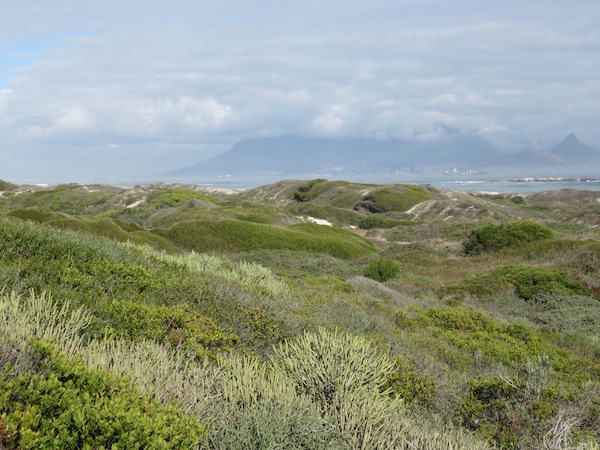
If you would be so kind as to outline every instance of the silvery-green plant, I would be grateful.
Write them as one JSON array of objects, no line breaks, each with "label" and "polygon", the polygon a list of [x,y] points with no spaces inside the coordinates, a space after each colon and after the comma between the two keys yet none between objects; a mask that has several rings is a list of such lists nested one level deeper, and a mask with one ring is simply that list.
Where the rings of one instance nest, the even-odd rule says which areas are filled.
[{"label": "silvery-green plant", "polygon": [[80,348],[82,343],[82,331],[91,323],[91,314],[82,307],[72,308],[68,301],[60,303],[53,300],[47,292],[37,294],[31,290],[28,296],[19,296],[13,292],[0,294],[0,333],[6,346],[12,345],[16,349],[27,349],[30,339],[35,338],[50,341],[60,350],[69,357],[73,357]]},{"label": "silvery-green plant", "polygon": [[209,449],[232,450],[241,448],[288,449],[344,449],[349,448],[334,423],[320,416],[318,408],[306,397],[297,393],[294,385],[282,373],[272,370],[258,359],[243,356],[231,355],[220,360],[220,386],[212,400],[212,406],[204,416],[204,422],[212,428],[204,446]]}]

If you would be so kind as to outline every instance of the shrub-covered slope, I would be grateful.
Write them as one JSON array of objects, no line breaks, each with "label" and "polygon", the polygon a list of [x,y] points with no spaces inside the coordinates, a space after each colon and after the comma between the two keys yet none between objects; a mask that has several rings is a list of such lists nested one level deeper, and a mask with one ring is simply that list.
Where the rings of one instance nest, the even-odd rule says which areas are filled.
[{"label": "shrub-covered slope", "polygon": [[[598,449],[600,420],[600,245],[596,229],[583,219],[591,205],[571,202],[558,211],[529,203],[528,197],[470,195],[397,185],[387,187],[318,180],[311,182],[284,182],[240,194],[215,194],[192,187],[111,188],[70,186],[27,191],[0,200],[0,287],[0,446],[7,448],[126,448],[134,441],[147,448],[459,449]],[[389,194],[403,205],[374,213],[363,201],[377,204]],[[308,216],[331,220],[333,227],[299,223]],[[474,240],[478,251],[466,251]],[[381,194],[365,200],[368,191]]]}]

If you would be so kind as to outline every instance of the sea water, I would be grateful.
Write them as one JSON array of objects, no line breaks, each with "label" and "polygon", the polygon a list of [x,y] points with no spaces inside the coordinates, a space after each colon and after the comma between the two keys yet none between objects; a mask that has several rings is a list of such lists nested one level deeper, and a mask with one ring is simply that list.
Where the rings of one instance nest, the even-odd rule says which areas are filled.
[{"label": "sea water", "polygon": [[[563,179],[557,178],[527,178],[504,180],[496,180],[440,178],[431,179],[427,177],[419,178],[396,175],[386,174],[384,175],[356,175],[337,178],[331,177],[322,177],[331,180],[342,179],[352,182],[372,184],[401,184],[430,185],[438,188],[452,191],[509,194],[520,194],[527,195],[544,191],[567,189],[574,189],[600,191],[600,178]],[[303,176],[296,177],[291,176],[238,177],[218,178],[196,178],[171,180],[167,182],[181,182],[200,185],[217,189],[224,189],[238,191],[250,189],[288,179],[305,179],[320,178],[319,174],[311,177]]]}]

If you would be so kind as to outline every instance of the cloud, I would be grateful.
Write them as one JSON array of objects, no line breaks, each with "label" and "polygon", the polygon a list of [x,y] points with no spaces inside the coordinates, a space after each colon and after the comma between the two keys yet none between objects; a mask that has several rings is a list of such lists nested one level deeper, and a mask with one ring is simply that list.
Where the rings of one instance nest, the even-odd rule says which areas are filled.
[{"label": "cloud", "polygon": [[[29,48],[26,63],[6,68],[11,75],[0,95],[0,146],[14,148],[12,157],[44,151],[66,159],[88,150],[129,161],[139,158],[143,148],[158,166],[179,158],[193,161],[226,149],[241,138],[278,135],[373,136],[380,138],[430,139],[441,134],[439,123],[485,136],[511,148],[524,140],[556,142],[573,130],[585,142],[600,146],[600,106],[593,100],[600,97],[600,35],[596,25],[600,17],[600,3],[580,2],[576,8],[559,0],[520,2],[513,0],[487,2],[474,7],[472,0],[407,2],[394,0],[307,2],[299,3],[245,0],[194,2],[190,0],[149,0],[134,7],[116,0],[62,1],[49,5],[45,0],[8,1],[0,18],[0,49],[18,42],[39,42]],[[505,129],[515,139],[500,139],[498,130]]]}]

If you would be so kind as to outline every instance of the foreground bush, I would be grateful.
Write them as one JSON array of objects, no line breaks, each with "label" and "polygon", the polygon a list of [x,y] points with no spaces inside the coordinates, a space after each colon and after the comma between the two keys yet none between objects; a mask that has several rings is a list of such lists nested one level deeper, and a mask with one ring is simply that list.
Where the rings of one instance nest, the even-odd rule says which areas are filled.
[{"label": "foreground bush", "polygon": [[204,416],[211,427],[211,431],[204,445],[206,449],[223,450],[250,449],[301,449],[312,450],[349,449],[334,421],[321,417],[319,408],[306,396],[296,390],[294,384],[279,371],[273,371],[266,365],[254,358],[231,356],[221,360],[221,374],[214,393],[214,400],[211,407],[205,407]]},{"label": "foreground bush", "polygon": [[474,255],[489,251],[493,251],[527,242],[549,238],[553,235],[552,231],[548,228],[534,222],[526,221],[498,225],[490,224],[474,229],[467,240],[463,244],[465,253],[469,255]]},{"label": "foreground bush", "polygon": [[206,434],[206,430],[194,417],[184,416],[177,408],[167,407],[139,394],[130,387],[128,380],[116,377],[106,372],[91,370],[64,357],[50,345],[40,342],[34,346],[39,355],[41,367],[36,374],[26,373],[5,381],[0,380],[0,447],[8,449],[39,449],[128,448],[162,449],[173,448],[191,448],[199,444]]},{"label": "foreground bush", "polygon": [[395,448],[401,441],[401,430],[403,426],[398,416],[401,401],[387,399],[387,393],[380,393],[388,377],[393,372],[394,364],[388,357],[375,349],[365,339],[347,334],[320,329],[315,333],[306,333],[297,339],[285,342],[275,348],[275,355],[271,362],[291,380],[296,388],[297,392],[310,398],[322,409],[324,415],[335,420],[341,432],[347,436],[353,449],[380,449]]}]

